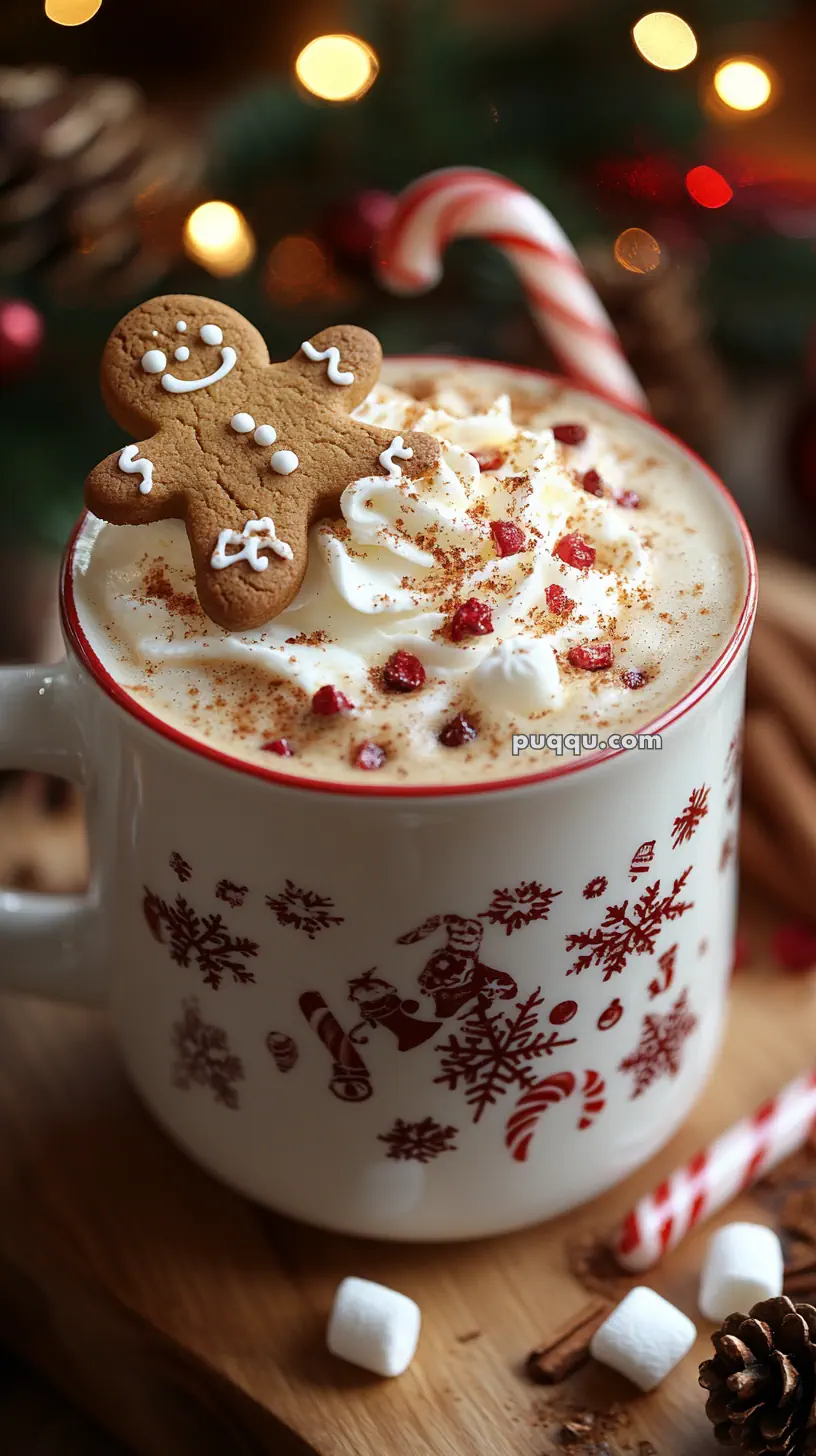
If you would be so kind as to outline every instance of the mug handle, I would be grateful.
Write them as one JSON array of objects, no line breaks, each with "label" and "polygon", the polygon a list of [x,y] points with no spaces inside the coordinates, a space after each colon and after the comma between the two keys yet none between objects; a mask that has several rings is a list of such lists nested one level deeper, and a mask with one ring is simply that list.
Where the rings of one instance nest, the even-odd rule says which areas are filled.
[{"label": "mug handle", "polygon": [[[98,932],[98,911],[93,895],[61,895],[0,889],[0,989],[93,1005],[102,1003],[102,968]],[[51,666],[31,666],[0,669],[0,769],[25,769],[55,774],[79,784],[85,782],[85,766],[66,662]]]}]

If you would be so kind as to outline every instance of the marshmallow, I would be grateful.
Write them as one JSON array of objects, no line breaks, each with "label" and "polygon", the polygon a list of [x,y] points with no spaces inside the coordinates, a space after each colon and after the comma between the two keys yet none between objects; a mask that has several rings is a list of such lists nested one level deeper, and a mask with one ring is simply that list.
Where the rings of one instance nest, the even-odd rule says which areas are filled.
[{"label": "marshmallow", "polygon": [[417,1304],[407,1296],[372,1281],[348,1276],[340,1284],[336,1292],[327,1332],[328,1348],[333,1354],[382,1376],[397,1376],[407,1369],[415,1353],[420,1333],[421,1313]]},{"label": "marshmallow", "polygon": [[690,1350],[696,1338],[696,1327],[684,1314],[647,1286],[633,1288],[595,1334],[590,1344],[590,1353],[593,1358],[622,1374],[644,1391],[652,1391]]},{"label": "marshmallow", "polygon": [[758,1302],[781,1295],[783,1287],[783,1254],[779,1239],[774,1231],[765,1225],[735,1222],[720,1229],[710,1238],[700,1284],[699,1307],[705,1317],[719,1324],[734,1311],[746,1313]]}]

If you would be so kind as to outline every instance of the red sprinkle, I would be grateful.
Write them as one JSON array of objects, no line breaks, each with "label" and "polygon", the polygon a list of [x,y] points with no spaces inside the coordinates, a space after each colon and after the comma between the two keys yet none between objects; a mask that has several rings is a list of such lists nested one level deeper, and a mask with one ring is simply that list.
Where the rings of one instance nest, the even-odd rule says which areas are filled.
[{"label": "red sprinkle", "polygon": [[582,570],[588,569],[594,565],[597,553],[594,547],[588,543],[580,533],[573,532],[560,539],[553,549],[553,554],[558,557],[567,564]]},{"label": "red sprinkle", "polygon": [[558,616],[567,616],[574,608],[575,604],[574,600],[569,598],[563,587],[557,583],[546,586],[545,597],[549,609]]},{"label": "red sprinkle", "polygon": [[422,686],[426,679],[425,669],[417,657],[403,650],[399,650],[390,657],[385,665],[383,675],[385,686],[392,691],[407,693],[414,691]]},{"label": "red sprinkle", "polygon": [[461,746],[477,737],[477,728],[463,713],[459,713],[440,731],[439,740],[444,746],[452,748]]},{"label": "red sprinkle", "polygon": [[371,741],[364,741],[357,750],[354,759],[355,766],[363,770],[375,770],[381,768],[386,761],[387,755],[381,746]]},{"label": "red sprinkle", "polygon": [[507,557],[517,554],[526,547],[526,535],[517,524],[507,521],[491,522],[490,529],[500,556]]},{"label": "red sprinkle", "polygon": [[490,472],[499,469],[503,464],[506,457],[504,453],[499,451],[489,451],[475,451],[471,452],[478,463],[481,471]]},{"label": "red sprinkle", "polygon": [[621,673],[621,681],[624,686],[633,690],[639,689],[646,685],[648,678],[645,673],[637,669],[630,669]]},{"label": "red sprinkle", "polygon": [[627,489],[615,493],[614,498],[614,502],[620,507],[628,509],[638,509],[641,505],[641,500],[638,494],[633,490]]},{"label": "red sprinkle", "polygon": [[312,699],[312,713],[321,716],[331,716],[344,711],[350,710],[353,706],[346,696],[332,685],[325,685],[315,692]]},{"label": "red sprinkle", "polygon": [[571,648],[568,654],[568,660],[571,665],[580,669],[594,671],[605,669],[612,665],[613,657],[613,650],[611,644],[607,643],[578,645]]},{"label": "red sprinkle", "polygon": [[593,468],[586,471],[582,478],[582,483],[583,489],[594,496],[601,497],[604,495],[604,488],[603,483],[598,471]]},{"label": "red sprinkle", "polygon": [[771,946],[776,959],[783,969],[793,972],[806,971],[816,967],[816,925],[803,922],[793,922],[779,928],[772,937]]},{"label": "red sprinkle", "polygon": [[553,436],[561,443],[568,445],[579,445],[585,441],[588,431],[584,425],[571,423],[565,423],[553,426]]},{"label": "red sprinkle", "polygon": [[289,757],[293,756],[293,750],[286,738],[280,738],[268,741],[261,745],[263,750],[272,752],[282,757]]},{"label": "red sprinkle", "polygon": [[475,598],[470,598],[456,610],[450,622],[450,638],[457,643],[464,637],[490,634],[494,631],[491,608],[488,604],[480,602]]}]

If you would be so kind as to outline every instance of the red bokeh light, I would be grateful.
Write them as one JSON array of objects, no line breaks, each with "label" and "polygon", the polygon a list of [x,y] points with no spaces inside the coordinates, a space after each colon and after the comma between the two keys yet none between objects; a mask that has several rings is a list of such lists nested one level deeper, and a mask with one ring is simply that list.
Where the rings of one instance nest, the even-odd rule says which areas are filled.
[{"label": "red bokeh light", "polygon": [[699,205],[711,209],[723,207],[733,198],[733,189],[724,176],[711,166],[700,165],[691,169],[686,176],[686,186],[690,195]]}]

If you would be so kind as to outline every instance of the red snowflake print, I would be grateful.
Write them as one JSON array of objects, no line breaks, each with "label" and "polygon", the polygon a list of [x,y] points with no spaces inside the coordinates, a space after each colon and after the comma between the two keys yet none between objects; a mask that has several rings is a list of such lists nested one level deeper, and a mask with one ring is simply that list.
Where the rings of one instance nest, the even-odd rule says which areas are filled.
[{"label": "red snowflake print", "polygon": [[170,905],[145,887],[143,911],[154,939],[165,945],[165,931],[168,937],[171,958],[177,965],[187,968],[193,959],[202,973],[204,983],[218,989],[225,974],[229,973],[235,983],[253,983],[256,975],[244,965],[245,958],[256,957],[259,946],[247,938],[232,938],[219,913],[200,916],[180,893]]},{"label": "red snowflake print", "polygon": [[378,1135],[378,1139],[388,1145],[387,1157],[394,1160],[415,1161],[425,1164],[447,1151],[455,1151],[457,1146],[454,1140],[458,1132],[455,1126],[442,1126],[429,1116],[418,1122],[407,1122],[397,1117],[389,1133]]},{"label": "red snowflake print", "polygon": [[592,878],[586,885],[583,890],[583,898],[590,899],[596,898],[604,894],[608,885],[607,877],[602,875]]},{"label": "red snowflake print", "polygon": [[170,868],[182,883],[186,883],[192,877],[192,868],[189,864],[178,851],[174,851],[170,856],[169,861]]},{"label": "red snowflake print", "polygon": [[172,1075],[173,1085],[187,1091],[194,1085],[209,1088],[217,1102],[233,1110],[239,1107],[239,1099],[235,1084],[245,1079],[245,1074],[242,1060],[230,1050],[227,1033],[222,1029],[203,1021],[197,1001],[193,998],[183,1002],[181,1018],[172,1026],[172,1044],[176,1059]]},{"label": "red snowflake print", "polygon": [[710,790],[705,784],[691,793],[688,803],[679,816],[675,818],[672,830],[672,847],[676,849],[682,844],[691,839],[702,821],[708,815],[708,802]]},{"label": "red snowflake print", "polygon": [[673,883],[670,894],[660,897],[660,879],[648,887],[634,905],[630,916],[628,899],[618,905],[608,905],[604,920],[599,928],[566,935],[566,950],[571,951],[582,951],[566,974],[579,974],[593,964],[603,969],[605,982],[614,974],[623,972],[630,958],[636,955],[653,954],[662,925],[675,921],[692,908],[692,902],[680,902],[679,897],[691,871],[690,865]]},{"label": "red snowflake print", "polygon": [[620,1065],[619,1070],[633,1075],[635,1084],[630,1099],[639,1098],[660,1077],[675,1077],[679,1074],[684,1044],[697,1028],[697,1018],[688,1008],[688,991],[684,990],[666,1015],[651,1013],[644,1015],[639,1045]]},{"label": "red snowflake print", "polygon": [[242,906],[248,891],[248,886],[240,886],[226,879],[222,879],[218,883],[215,891],[216,897],[234,908],[238,908]]},{"label": "red snowflake print", "polygon": [[736,805],[739,793],[742,759],[742,729],[738,727],[729,744],[724,771],[724,784],[727,790],[727,808],[732,811]]},{"label": "red snowflake print", "polygon": [[492,1105],[512,1087],[529,1088],[534,1080],[530,1064],[559,1047],[573,1044],[575,1039],[561,1040],[556,1032],[538,1031],[538,1011],[544,999],[539,988],[524,1001],[518,1003],[512,1013],[498,1009],[492,1013],[481,1000],[461,1024],[461,1034],[453,1033],[447,1042],[436,1047],[442,1054],[439,1076],[434,1080],[454,1091],[463,1086],[466,1101],[473,1110],[473,1122],[478,1122],[488,1106]]},{"label": "red snowflake print", "polygon": [[280,925],[288,925],[305,933],[309,939],[314,939],[319,932],[343,923],[343,917],[331,914],[335,907],[332,898],[321,896],[312,891],[300,889],[287,878],[283,891],[276,897],[266,896],[266,904],[275,914]]},{"label": "red snowflake print", "polygon": [[495,890],[489,909],[481,914],[491,923],[504,926],[507,936],[536,920],[546,920],[553,901],[561,892],[543,888],[538,881],[523,882],[514,889]]},{"label": "red snowflake print", "polygon": [[722,843],[720,856],[719,867],[720,873],[724,873],[733,859],[736,848],[736,839],[734,833],[728,833]]}]

